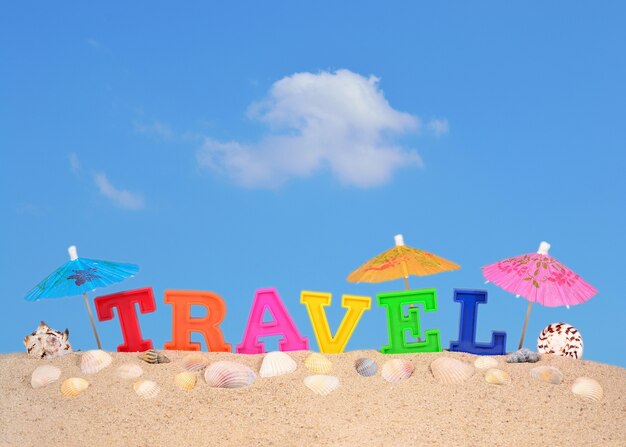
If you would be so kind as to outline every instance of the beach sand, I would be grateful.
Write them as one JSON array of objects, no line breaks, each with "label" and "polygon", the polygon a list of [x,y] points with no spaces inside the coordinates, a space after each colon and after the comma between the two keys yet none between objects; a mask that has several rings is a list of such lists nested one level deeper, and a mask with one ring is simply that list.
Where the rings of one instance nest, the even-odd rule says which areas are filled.
[{"label": "beach sand", "polygon": [[[183,370],[180,361],[189,352],[163,351],[172,363],[150,365],[137,358],[137,353],[112,353],[113,365],[93,375],[82,374],[80,367],[80,352],[49,360],[33,359],[22,353],[0,355],[0,446],[36,446],[266,446],[383,446],[402,445],[455,446],[626,446],[626,369],[584,360],[544,355],[538,364],[507,364],[504,356],[496,357],[500,367],[511,375],[512,384],[495,386],[484,381],[484,371],[476,370],[473,376],[461,385],[443,385],[435,380],[428,367],[439,356],[453,357],[472,364],[477,357],[463,352],[385,355],[374,351],[356,351],[327,356],[334,366],[333,374],[340,379],[340,387],[325,397],[317,395],[303,385],[303,379],[311,374],[303,364],[309,352],[301,351],[288,353],[298,362],[298,369],[289,375],[257,379],[250,387],[237,389],[209,388],[200,372],[195,388],[184,392],[174,385],[174,375]],[[128,362],[139,364],[144,372],[142,378],[160,383],[161,391],[156,398],[145,400],[135,395],[132,379],[120,379],[116,373],[117,367]],[[380,376],[380,366],[393,357],[408,360],[416,366],[410,379],[396,384],[389,383]],[[578,376],[592,377],[603,385],[604,397],[599,402],[587,401],[571,393],[571,385]],[[60,381],[34,390],[30,383],[31,373],[41,364],[53,364],[62,370]],[[555,365],[564,375],[564,381],[558,386],[530,378],[530,370],[537,365]],[[230,360],[246,364],[258,373],[263,356],[202,352],[209,361]],[[75,399],[61,396],[60,385],[64,379],[74,376],[87,378],[91,386]],[[361,377],[354,370],[354,361],[361,357],[369,357],[378,361],[379,373],[372,377]]]}]

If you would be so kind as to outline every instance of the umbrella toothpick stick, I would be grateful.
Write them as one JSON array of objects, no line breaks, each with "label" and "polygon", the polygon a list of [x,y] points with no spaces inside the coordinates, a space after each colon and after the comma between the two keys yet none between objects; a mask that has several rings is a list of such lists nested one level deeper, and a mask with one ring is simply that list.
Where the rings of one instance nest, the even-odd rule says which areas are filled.
[{"label": "umbrella toothpick stick", "polygon": [[524,323],[520,340],[518,349],[522,349],[522,347],[528,322],[531,311],[532,303],[530,300],[528,303],[525,320]]},{"label": "umbrella toothpick stick", "polygon": [[91,324],[97,343],[98,349],[102,349],[101,346],[100,340],[97,332],[94,320],[87,298],[87,296],[86,292],[82,294],[87,308]]}]

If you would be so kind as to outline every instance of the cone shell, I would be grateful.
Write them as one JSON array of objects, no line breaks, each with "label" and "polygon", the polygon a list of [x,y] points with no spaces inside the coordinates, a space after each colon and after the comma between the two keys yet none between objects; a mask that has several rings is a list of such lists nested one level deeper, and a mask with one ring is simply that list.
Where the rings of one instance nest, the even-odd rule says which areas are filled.
[{"label": "cone shell", "polygon": [[239,388],[251,385],[256,380],[256,374],[248,367],[242,364],[230,361],[218,361],[208,366],[205,371],[204,376],[207,383],[210,387],[225,388]]},{"label": "cone shell", "polygon": [[532,378],[548,383],[558,385],[563,381],[563,375],[559,369],[551,366],[539,366],[531,369],[530,373]]},{"label": "cone shell", "polygon": [[578,359],[582,358],[583,350],[583,341],[580,332],[574,327],[566,323],[561,322],[551,324],[544,328],[540,334],[537,341],[537,348],[539,353],[552,354],[563,356],[567,356]]},{"label": "cone shell", "polygon": [[139,355],[138,357],[148,363],[153,364],[169,363],[170,359],[165,356],[165,355],[154,350],[148,350]]},{"label": "cone shell", "polygon": [[143,373],[143,369],[139,365],[131,363],[127,363],[118,367],[116,371],[117,376],[124,379],[134,379],[140,377]]},{"label": "cone shell", "polygon": [[375,375],[378,369],[378,365],[373,359],[367,358],[360,358],[355,361],[355,368],[358,374],[365,377],[369,377]]},{"label": "cone shell", "polygon": [[498,362],[495,358],[487,356],[480,356],[475,360],[474,365],[477,369],[485,369],[494,368],[498,366]]},{"label": "cone shell", "polygon": [[58,380],[61,374],[61,370],[53,365],[43,365],[36,368],[33,372],[31,376],[31,386],[36,389],[37,388],[43,387]]},{"label": "cone shell", "polygon": [[260,377],[273,377],[291,373],[297,369],[297,363],[287,354],[283,352],[277,351],[266,354],[261,365],[259,373]]},{"label": "cone shell", "polygon": [[394,359],[385,362],[382,367],[381,374],[384,379],[389,382],[393,383],[397,383],[407,379],[411,376],[414,370],[414,366],[411,362],[404,360],[398,359]]},{"label": "cone shell", "polygon": [[435,379],[439,382],[445,384],[456,384],[461,383],[469,379],[474,373],[474,366],[459,360],[447,357],[440,357],[433,361],[430,366],[431,371]]},{"label": "cone shell", "polygon": [[159,393],[160,389],[159,385],[155,382],[150,380],[144,380],[142,381],[138,381],[133,384],[133,388],[137,395],[145,399],[155,398]]},{"label": "cone shell", "polygon": [[339,380],[337,377],[328,375],[313,375],[305,378],[304,383],[307,387],[317,394],[324,396],[328,395],[330,393],[339,387]]},{"label": "cone shell", "polygon": [[178,387],[182,390],[189,391],[194,388],[197,379],[195,373],[186,371],[179,373],[175,376],[175,382]]},{"label": "cone shell", "polygon": [[583,398],[594,401],[598,401],[602,399],[604,394],[603,389],[599,382],[593,379],[586,377],[578,377],[574,382],[570,390],[575,394]]},{"label": "cone shell", "polygon": [[506,372],[502,370],[494,368],[490,368],[485,373],[485,381],[490,384],[503,385],[511,383],[511,379],[510,375]]},{"label": "cone shell", "polygon": [[85,379],[76,377],[72,377],[65,380],[61,385],[60,391],[64,396],[69,397],[75,397],[77,396],[88,388],[89,384]]},{"label": "cone shell", "polygon": [[185,370],[192,372],[202,371],[209,363],[208,359],[201,354],[197,353],[192,353],[185,356],[182,360],[182,364]]},{"label": "cone shell", "polygon": [[107,352],[100,350],[91,350],[84,353],[81,357],[81,364],[80,366],[83,373],[88,374],[94,374],[107,367],[112,363],[112,357]]},{"label": "cone shell", "polygon": [[311,353],[305,360],[305,366],[312,372],[316,374],[322,374],[322,375],[330,373],[332,371],[333,367],[332,363],[323,355],[319,353]]}]

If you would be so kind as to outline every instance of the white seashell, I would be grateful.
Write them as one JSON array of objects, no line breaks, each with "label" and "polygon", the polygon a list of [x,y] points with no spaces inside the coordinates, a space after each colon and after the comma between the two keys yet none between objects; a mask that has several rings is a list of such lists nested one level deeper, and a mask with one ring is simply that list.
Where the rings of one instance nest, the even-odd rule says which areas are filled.
[{"label": "white seashell", "polygon": [[511,378],[509,374],[505,371],[498,369],[492,368],[485,371],[485,381],[490,384],[503,385],[511,383]]},{"label": "white seashell", "polygon": [[117,368],[116,372],[119,377],[125,379],[134,379],[140,377],[143,373],[143,369],[139,365],[131,363],[127,363],[122,365]]},{"label": "white seashell", "polygon": [[208,366],[205,371],[204,376],[207,383],[210,387],[225,388],[239,388],[251,385],[256,379],[256,374],[248,367],[242,364],[230,361],[218,361]]},{"label": "white seashell", "polygon": [[261,365],[259,373],[260,377],[273,377],[291,373],[297,369],[297,363],[287,354],[283,352],[277,351],[266,354]]},{"label": "white seashell", "polygon": [[339,387],[339,380],[336,376],[322,375],[313,375],[305,378],[304,383],[307,387],[317,394],[324,396],[328,395],[330,393]]},{"label": "white seashell", "polygon": [[37,388],[43,387],[58,380],[61,374],[61,370],[53,365],[43,365],[36,368],[33,372],[31,376],[31,386],[36,389]]},{"label": "white seashell", "polygon": [[382,367],[381,376],[387,381],[393,383],[397,383],[407,379],[413,374],[414,369],[414,365],[410,362],[405,360],[398,359],[394,359],[385,362]]},{"label": "white seashell", "polygon": [[64,396],[69,397],[76,397],[88,388],[89,384],[85,379],[76,377],[72,377],[65,380],[61,385],[60,391]]},{"label": "white seashell", "polygon": [[495,358],[487,356],[480,356],[475,360],[474,365],[477,369],[485,369],[494,368],[498,366],[498,362]]},{"label": "white seashell", "polygon": [[539,366],[531,369],[530,373],[532,378],[548,383],[558,385],[563,381],[563,375],[559,369],[551,366]]},{"label": "white seashell", "polygon": [[540,334],[537,341],[537,348],[539,353],[552,354],[580,359],[583,353],[583,341],[580,332],[574,327],[566,323],[560,322],[551,324],[544,328]]},{"label": "white seashell", "polygon": [[100,350],[91,350],[84,353],[81,357],[81,370],[86,374],[94,374],[107,367],[112,363],[112,358],[109,354],[104,351]]},{"label": "white seashell", "polygon": [[435,379],[441,383],[446,384],[456,384],[461,383],[469,379],[474,373],[474,366],[459,360],[447,357],[440,357],[433,361],[430,366],[431,371]]},{"label": "white seashell", "polygon": [[575,394],[583,398],[594,401],[598,401],[602,399],[604,394],[603,389],[599,382],[593,379],[586,377],[578,377],[574,382],[570,390]]},{"label": "white seashell", "polygon": [[27,350],[28,356],[40,359],[45,358],[52,358],[64,355],[73,351],[68,340],[69,336],[69,332],[67,329],[63,332],[57,331],[49,327],[42,321],[36,330],[24,338],[23,342]]},{"label": "white seashell", "polygon": [[375,375],[378,369],[378,365],[373,359],[367,358],[360,358],[355,361],[355,368],[358,373],[359,374],[364,377],[369,377]]},{"label": "white seashell", "polygon": [[195,374],[191,372],[186,371],[179,373],[175,376],[175,384],[182,390],[189,391],[194,388],[196,383],[197,379]]},{"label": "white seashell", "polygon": [[192,353],[185,356],[182,360],[182,364],[185,370],[195,372],[203,370],[209,363],[208,359],[201,354],[197,353]]},{"label": "white seashell", "polygon": [[145,399],[155,398],[159,393],[160,389],[159,385],[155,382],[150,380],[144,380],[142,381],[138,381],[133,384],[133,388],[137,395]]},{"label": "white seashell", "polygon": [[312,372],[316,374],[327,374],[331,372],[333,368],[332,363],[323,355],[319,353],[311,353],[305,360],[305,366]]}]

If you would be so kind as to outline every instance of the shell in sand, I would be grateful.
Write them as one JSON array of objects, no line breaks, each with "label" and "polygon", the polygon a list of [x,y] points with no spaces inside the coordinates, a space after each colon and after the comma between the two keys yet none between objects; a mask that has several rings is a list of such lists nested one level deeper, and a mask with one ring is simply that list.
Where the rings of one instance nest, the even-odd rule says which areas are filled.
[{"label": "shell in sand", "polygon": [[316,374],[322,374],[322,375],[330,373],[332,371],[333,367],[332,363],[323,355],[319,353],[311,353],[305,360],[305,366],[312,372]]},{"label": "shell in sand", "polygon": [[159,393],[160,389],[159,385],[155,382],[150,380],[143,380],[134,383],[133,388],[136,394],[144,399],[148,399],[156,397]]},{"label": "shell in sand", "polygon": [[65,380],[61,385],[60,391],[64,396],[69,397],[76,397],[88,388],[89,384],[86,379],[76,377],[72,377]]},{"label": "shell in sand", "polygon": [[155,350],[147,350],[137,357],[148,363],[153,364],[169,363],[170,359],[163,354]]},{"label": "shell in sand", "polygon": [[131,363],[127,363],[118,367],[116,371],[117,376],[123,379],[134,379],[140,377],[143,373],[143,369],[139,365]]},{"label": "shell in sand", "polygon": [[494,368],[498,366],[498,362],[495,358],[487,356],[479,356],[474,362],[474,366],[478,369],[485,369]]},{"label": "shell in sand", "polygon": [[387,361],[383,364],[381,372],[381,376],[387,381],[393,383],[398,383],[409,378],[413,374],[414,368],[413,363],[405,360],[399,359],[393,359]]},{"label": "shell in sand", "polygon": [[485,381],[488,383],[498,385],[505,385],[511,383],[511,379],[510,375],[506,372],[502,370],[494,368],[490,368],[485,373]]},{"label": "shell in sand", "polygon": [[537,341],[537,348],[540,353],[550,354],[554,354],[562,356],[567,356],[578,359],[582,358],[583,350],[583,341],[580,332],[574,327],[566,323],[560,322],[551,324],[544,328],[540,334]]},{"label": "shell in sand", "polygon": [[181,361],[183,368],[187,371],[193,372],[202,371],[209,363],[208,359],[199,353],[192,353],[185,356]]},{"label": "shell in sand", "polygon": [[439,357],[431,363],[430,368],[435,379],[439,382],[445,384],[456,384],[464,382],[474,375],[474,366],[456,359],[447,357]]},{"label": "shell in sand", "polygon": [[530,372],[532,378],[548,383],[556,385],[560,384],[563,380],[563,375],[559,369],[555,367],[549,366],[544,365],[533,368]]},{"label": "shell in sand", "polygon": [[112,356],[106,352],[101,350],[90,350],[81,355],[81,364],[80,366],[83,373],[88,374],[94,374],[109,366],[112,362]]},{"label": "shell in sand", "polygon": [[250,386],[256,379],[256,375],[252,369],[240,363],[229,361],[219,361],[212,364],[207,367],[204,374],[205,380],[209,386],[220,388],[240,388]]},{"label": "shell in sand", "polygon": [[578,377],[574,382],[570,390],[575,394],[585,399],[593,401],[598,401],[602,399],[604,394],[603,389],[599,382],[595,380],[588,377]]},{"label": "shell in sand", "polygon": [[61,370],[53,365],[41,365],[34,370],[31,376],[31,386],[36,389],[37,388],[43,387],[58,380],[61,374]]},{"label": "shell in sand", "polygon": [[339,380],[337,377],[328,375],[313,375],[305,378],[304,383],[307,387],[317,394],[324,396],[328,395],[330,393],[339,387]]},{"label": "shell in sand", "polygon": [[354,365],[358,374],[364,377],[369,377],[375,375],[378,369],[378,365],[373,359],[367,358],[360,358],[355,361]]},{"label": "shell in sand", "polygon": [[26,336],[23,341],[29,356],[40,359],[45,358],[52,358],[64,355],[73,351],[68,340],[69,336],[68,328],[63,332],[58,331],[51,328],[42,321],[36,330],[31,334]]},{"label": "shell in sand", "polygon": [[266,354],[261,365],[259,373],[260,377],[273,377],[288,374],[294,372],[297,368],[297,363],[287,354],[283,352],[277,351]]},{"label": "shell in sand", "polygon": [[197,380],[196,375],[192,372],[185,371],[178,373],[175,377],[175,384],[182,390],[189,391],[194,388]]}]

